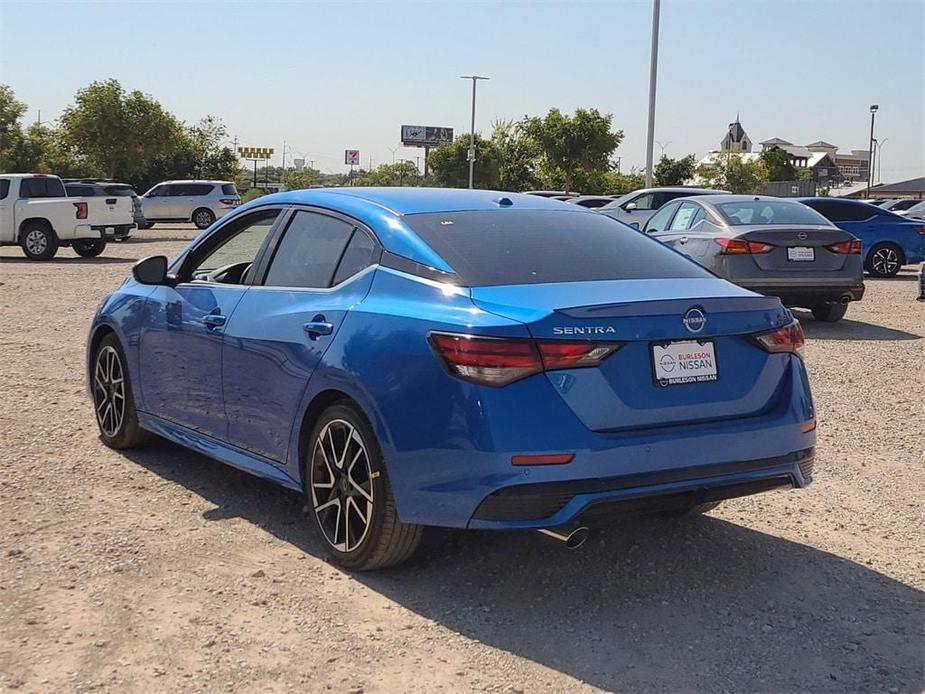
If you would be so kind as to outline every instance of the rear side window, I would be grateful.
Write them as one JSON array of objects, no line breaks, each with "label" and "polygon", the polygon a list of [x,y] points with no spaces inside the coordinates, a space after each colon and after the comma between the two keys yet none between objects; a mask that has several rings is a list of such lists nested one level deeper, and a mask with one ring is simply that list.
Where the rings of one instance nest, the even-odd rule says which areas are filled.
[{"label": "rear side window", "polygon": [[655,240],[606,216],[592,213],[524,210],[483,211],[406,215],[403,220],[448,263],[465,286],[483,286],[625,279],[690,278],[713,277],[709,272]]},{"label": "rear side window", "polygon": [[831,221],[835,222],[844,221],[863,221],[871,218],[879,212],[872,207],[864,204],[854,204],[849,202],[829,201],[809,201],[808,205]]},{"label": "rear side window", "polygon": [[671,204],[662,207],[656,214],[651,217],[645,227],[645,231],[648,233],[660,232],[666,230],[674,212],[678,209],[679,204]]},{"label": "rear side window", "polygon": [[370,236],[359,229],[356,229],[344,252],[332,281],[332,285],[336,285],[353,276],[372,264],[377,245]]},{"label": "rear side window", "polygon": [[336,218],[310,212],[298,211],[290,222],[273,258],[264,285],[271,286],[313,288],[326,288],[331,286],[335,271],[353,234],[353,225]]},{"label": "rear side window", "polygon": [[215,186],[209,184],[186,184],[184,187],[184,191],[181,195],[190,196],[203,196],[211,194]]},{"label": "rear side window", "polygon": [[678,211],[672,221],[670,230],[675,231],[681,231],[689,229],[695,221],[695,217],[701,208],[697,205],[687,202],[683,202],[680,206]]},{"label": "rear side window", "polygon": [[66,185],[65,187],[68,196],[75,197],[90,197],[94,196],[95,192],[91,186],[79,185]]},{"label": "rear side window", "polygon": [[238,192],[236,188],[235,184],[232,183],[228,184],[222,184],[222,194],[227,195],[238,196]]},{"label": "rear side window", "polygon": [[8,196],[10,187],[10,183],[9,179],[0,179],[0,200],[4,199]]},{"label": "rear side window", "polygon": [[38,198],[67,197],[64,185],[60,179],[56,178],[51,178],[39,177],[37,178],[27,178],[22,180],[20,191],[20,198],[27,198],[25,199]]}]

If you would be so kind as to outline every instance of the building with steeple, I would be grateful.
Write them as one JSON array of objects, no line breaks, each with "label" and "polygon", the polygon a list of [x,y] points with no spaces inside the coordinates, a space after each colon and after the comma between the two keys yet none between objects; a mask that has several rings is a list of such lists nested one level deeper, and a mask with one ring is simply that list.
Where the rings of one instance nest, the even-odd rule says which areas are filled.
[{"label": "building with steeple", "polygon": [[735,122],[729,124],[727,133],[721,142],[720,149],[721,153],[750,153],[752,149],[752,142],[740,123],[738,113]]}]

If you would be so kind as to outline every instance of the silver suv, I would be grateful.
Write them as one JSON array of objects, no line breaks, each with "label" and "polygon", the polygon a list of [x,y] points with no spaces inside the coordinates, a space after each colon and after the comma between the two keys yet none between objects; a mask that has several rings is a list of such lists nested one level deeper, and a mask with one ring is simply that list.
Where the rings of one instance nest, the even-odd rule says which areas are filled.
[{"label": "silver suv", "polygon": [[597,209],[597,211],[624,223],[641,229],[652,216],[664,205],[676,198],[700,195],[727,194],[728,191],[691,187],[677,186],[640,189],[619,197],[611,203]]},{"label": "silver suv", "polygon": [[142,207],[147,223],[143,228],[150,228],[156,222],[192,222],[200,229],[204,229],[242,203],[234,183],[229,181],[184,180],[182,181],[165,181],[156,185],[141,197]]}]

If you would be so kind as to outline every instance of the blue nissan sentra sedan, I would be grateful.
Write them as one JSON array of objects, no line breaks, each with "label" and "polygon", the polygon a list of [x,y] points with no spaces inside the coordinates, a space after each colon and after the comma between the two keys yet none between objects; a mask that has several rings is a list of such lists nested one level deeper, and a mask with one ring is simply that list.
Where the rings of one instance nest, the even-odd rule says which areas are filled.
[{"label": "blue nissan sentra sedan", "polygon": [[329,554],[344,567],[361,570],[397,565],[415,553],[428,526],[502,530],[545,529],[575,540],[571,530],[585,517],[622,511],[703,512],[725,499],[783,487],[805,487],[812,478],[816,419],[802,355],[804,339],[800,325],[777,298],[761,296],[716,277],[685,257],[633,229],[587,209],[533,196],[485,191],[396,188],[346,188],[296,191],[261,197],[212,225],[171,262],[161,255],[140,260],[122,286],[101,303],[88,338],[88,380],[102,441],[117,450],[141,445],[153,433],[306,495],[311,525]]}]

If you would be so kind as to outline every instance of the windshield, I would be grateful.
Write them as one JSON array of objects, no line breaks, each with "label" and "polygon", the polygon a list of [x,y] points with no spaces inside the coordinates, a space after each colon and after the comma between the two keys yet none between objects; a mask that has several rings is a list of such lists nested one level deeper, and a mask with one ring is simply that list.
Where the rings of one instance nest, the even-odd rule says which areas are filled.
[{"label": "windshield", "polygon": [[925,212],[925,201],[921,201],[909,208],[908,207],[908,212]]},{"label": "windshield", "polygon": [[800,203],[781,200],[745,200],[741,201],[720,203],[715,205],[727,222],[732,226],[755,225],[830,225],[828,221],[816,211]]},{"label": "windshield", "polygon": [[495,210],[406,215],[403,220],[448,263],[466,286],[484,286],[626,279],[696,278],[713,276],[698,265],[658,242],[623,224],[603,215],[575,211]]}]

